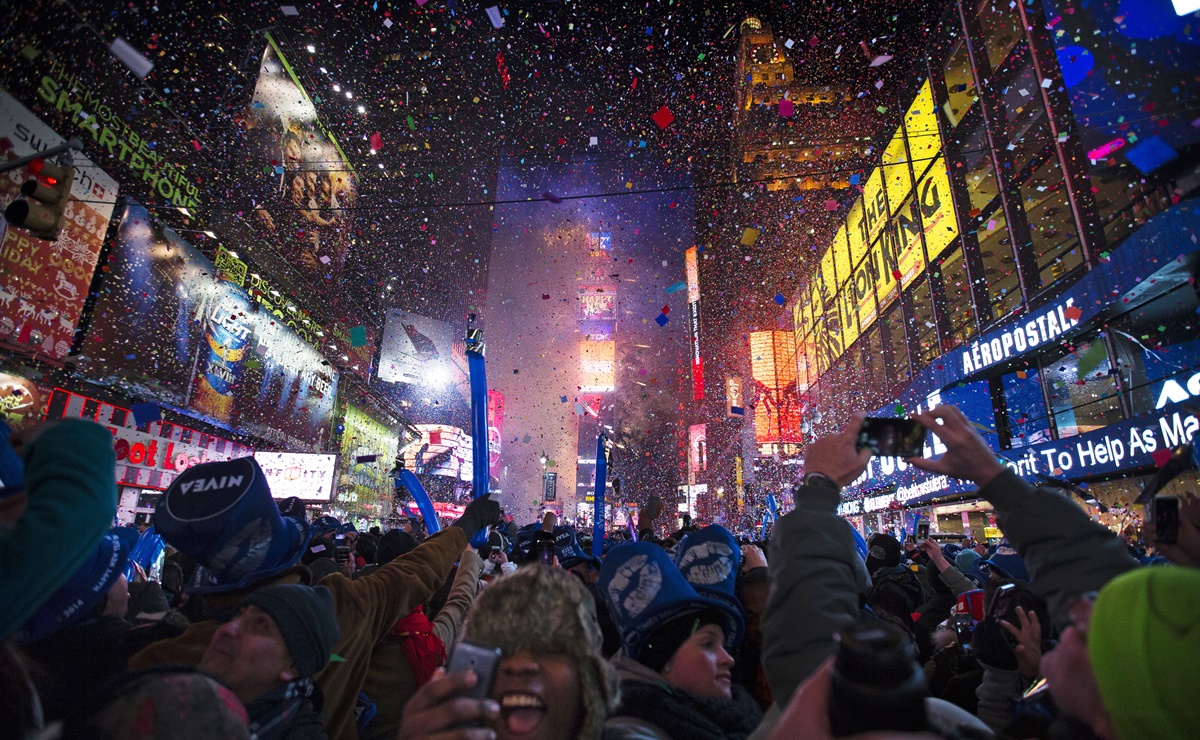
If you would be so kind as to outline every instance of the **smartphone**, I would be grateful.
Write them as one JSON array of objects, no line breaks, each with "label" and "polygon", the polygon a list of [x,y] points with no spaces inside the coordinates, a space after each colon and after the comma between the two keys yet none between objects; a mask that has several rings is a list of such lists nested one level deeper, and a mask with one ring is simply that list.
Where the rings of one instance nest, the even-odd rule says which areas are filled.
[{"label": "smartphone", "polygon": [[916,535],[915,539],[918,544],[922,543],[928,540],[930,526],[930,522],[918,522],[916,530]]},{"label": "smartphone", "polygon": [[339,565],[344,565],[350,560],[350,547],[338,545],[335,549],[336,560]]},{"label": "smartphone", "polygon": [[856,445],[857,449],[870,449],[876,456],[909,458],[922,456],[926,429],[918,422],[911,419],[866,417],[858,436]]},{"label": "smartphone", "polygon": [[549,566],[553,565],[555,553],[553,540],[539,540],[536,544],[539,563]]},{"label": "smartphone", "polygon": [[993,620],[998,621],[1004,619],[1006,615],[1010,610],[1011,603],[1016,590],[1016,584],[1009,583],[998,587],[993,593],[990,607],[988,614]]},{"label": "smartphone", "polygon": [[446,673],[473,671],[479,679],[474,687],[461,694],[471,698],[482,699],[489,697],[502,654],[499,648],[489,649],[467,642],[460,642],[454,649],[446,665]]},{"label": "smartphone", "polygon": [[1152,510],[1151,522],[1155,529],[1155,543],[1171,545],[1177,543],[1179,526],[1178,497],[1174,496],[1156,496],[1152,503]]},{"label": "smartphone", "polygon": [[953,623],[960,652],[964,655],[969,655],[971,651],[971,644],[973,636],[974,622],[970,614],[959,614],[953,616]]}]

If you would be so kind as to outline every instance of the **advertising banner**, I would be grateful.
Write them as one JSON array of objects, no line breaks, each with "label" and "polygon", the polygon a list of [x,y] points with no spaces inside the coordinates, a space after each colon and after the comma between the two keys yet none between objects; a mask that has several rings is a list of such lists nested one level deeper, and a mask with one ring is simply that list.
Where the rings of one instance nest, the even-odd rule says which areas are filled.
[{"label": "advertising banner", "polygon": [[153,421],[139,428],[131,410],[62,389],[53,389],[47,404],[46,419],[84,418],[104,425],[113,435],[116,458],[116,481],[122,485],[146,489],[165,490],[179,473],[198,463],[228,460],[253,454],[253,450],[247,446],[164,421]]},{"label": "advertising banner", "polygon": [[499,462],[501,453],[505,400],[503,394],[495,390],[488,390],[488,418],[489,474],[494,477],[499,475]]},{"label": "advertising banner", "polygon": [[337,465],[337,455],[325,454],[256,451],[254,456],[264,473],[274,499],[296,497],[307,502],[327,502],[332,499]]},{"label": "advertising banner", "polygon": [[579,342],[580,354],[580,364],[579,388],[582,393],[594,393],[611,392],[615,390],[615,341],[604,341],[584,340]]},{"label": "advertising banner", "polygon": [[110,264],[110,273],[96,305],[81,367],[83,373],[112,383],[123,382],[141,396],[221,426],[237,429],[278,444],[299,448],[318,446],[328,438],[339,374],[314,348],[265,310],[261,310],[244,289],[231,282],[215,280],[215,265],[170,229],[153,220],[145,208],[135,205],[126,208]]},{"label": "advertising banner", "polygon": [[913,171],[919,179],[941,150],[941,141],[938,126],[938,119],[930,81],[926,80],[921,87],[905,115],[904,126]]},{"label": "advertising banner", "polygon": [[739,376],[731,376],[726,378],[726,414],[730,417],[744,417],[744,409],[745,403],[743,397],[742,378]]},{"label": "advertising banner", "polygon": [[543,478],[544,482],[543,489],[543,503],[548,502],[553,502],[557,501],[557,483],[558,473],[553,471],[543,472]]},{"label": "advertising banner", "polygon": [[381,344],[378,378],[384,382],[425,383],[437,385],[448,384],[455,375],[453,364],[453,331],[450,324],[396,309],[388,309],[384,332]]},{"label": "advertising banner", "polygon": [[705,385],[703,361],[699,339],[700,327],[700,291],[699,284],[698,251],[696,247],[692,247],[685,251],[685,268],[688,296],[690,350],[691,355],[693,396],[693,400],[702,400],[705,395]]},{"label": "advertising banner", "polygon": [[696,474],[707,471],[707,453],[706,424],[698,424],[689,426],[689,473]]},{"label": "advertising banner", "polygon": [[472,456],[473,445],[471,435],[458,427],[440,424],[418,424],[414,426],[421,436],[406,447],[401,455],[407,468],[419,474],[439,475],[454,478],[463,481],[471,481],[473,469]]},{"label": "advertising banner", "polygon": [[894,215],[897,203],[902,203],[911,191],[912,187],[912,180],[908,164],[908,157],[904,142],[903,132],[899,128],[882,153],[882,167],[884,174],[887,199]]},{"label": "advertising banner", "polygon": [[318,118],[315,106],[268,32],[269,46],[263,53],[251,106],[245,112],[246,133],[240,160],[252,177],[241,184],[255,208],[255,219],[281,255],[325,295],[335,295],[342,288],[340,280],[351,235],[355,230],[354,208],[357,196],[357,177],[338,144]]},{"label": "advertising banner", "polygon": [[[69,353],[118,192],[118,183],[79,152],[71,153],[75,175],[62,222],[63,226],[58,241],[44,241],[0,218],[0,338],[29,352],[60,360]],[[0,138],[12,143],[0,156],[7,162],[62,144],[64,139],[8,94],[0,92]],[[0,175],[0,211],[19,196],[21,186],[30,177],[23,167]]]},{"label": "advertising banner", "polygon": [[28,379],[14,374],[0,372],[0,419],[9,425],[10,430],[16,431],[40,421],[49,393],[47,389]]},{"label": "advertising banner", "polygon": [[339,492],[343,489],[350,490],[357,494],[356,500],[361,503],[372,503],[389,500],[393,490],[393,480],[388,474],[394,464],[398,448],[398,435],[393,429],[379,421],[355,405],[347,403],[342,421],[341,452],[339,464]]},{"label": "advertising banner", "polygon": [[944,159],[939,157],[921,180],[918,187],[919,206],[923,225],[927,256],[931,260],[935,260],[954,243],[959,233],[959,227],[950,191],[950,185]]},{"label": "advertising banner", "polygon": [[757,397],[754,416],[756,444],[800,442],[800,414],[796,386],[795,344],[791,333],[779,331],[759,331],[750,333],[751,362],[752,372]]}]

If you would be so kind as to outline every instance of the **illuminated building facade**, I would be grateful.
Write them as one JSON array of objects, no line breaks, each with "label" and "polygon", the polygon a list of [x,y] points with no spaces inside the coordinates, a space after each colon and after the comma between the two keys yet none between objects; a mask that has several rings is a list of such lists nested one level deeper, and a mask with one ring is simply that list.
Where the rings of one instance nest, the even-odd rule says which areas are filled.
[{"label": "illuminated building facade", "polygon": [[[1200,134],[1185,101],[1200,91],[1195,21],[1175,14],[1170,0],[1142,2],[1136,19],[1123,14],[1117,0],[972,1],[949,5],[920,64],[911,71],[900,124],[883,133],[877,158],[837,232],[792,297],[797,387],[802,408],[823,410],[823,424],[812,422],[813,435],[839,428],[855,408],[891,417],[942,404],[959,405],[1009,467],[1031,480],[1053,476],[1107,505],[1126,505],[1136,497],[1136,478],[1155,469],[1155,456],[1192,438],[1200,424],[1189,406],[1200,393],[1196,273],[1200,224],[1194,199]],[[941,528],[982,535],[980,519],[939,516],[938,504],[967,497],[971,487],[878,459],[864,477],[846,489],[843,513],[878,528],[890,502],[930,508]]]}]

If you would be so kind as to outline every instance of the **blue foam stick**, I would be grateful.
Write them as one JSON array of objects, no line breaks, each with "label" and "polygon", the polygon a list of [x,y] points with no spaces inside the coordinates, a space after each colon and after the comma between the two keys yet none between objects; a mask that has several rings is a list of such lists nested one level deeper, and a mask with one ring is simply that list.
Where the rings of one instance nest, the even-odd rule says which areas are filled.
[{"label": "blue foam stick", "polygon": [[600,435],[597,440],[596,461],[596,474],[594,500],[592,555],[596,557],[601,557],[603,552],[603,542],[605,530],[605,493],[607,469],[607,463],[605,453],[605,435]]},{"label": "blue foam stick", "polygon": [[402,485],[414,499],[425,522],[427,533],[432,534],[439,532],[441,528],[437,515],[430,498],[413,472],[403,468],[396,477],[397,486]]},{"label": "blue foam stick", "polygon": [[[473,347],[466,351],[469,369],[471,404],[471,410],[473,477],[473,499],[488,494],[489,481],[488,427],[487,410],[487,385],[485,363],[481,342],[477,348]],[[476,533],[471,543],[476,548],[486,545],[489,532],[485,528]]]}]

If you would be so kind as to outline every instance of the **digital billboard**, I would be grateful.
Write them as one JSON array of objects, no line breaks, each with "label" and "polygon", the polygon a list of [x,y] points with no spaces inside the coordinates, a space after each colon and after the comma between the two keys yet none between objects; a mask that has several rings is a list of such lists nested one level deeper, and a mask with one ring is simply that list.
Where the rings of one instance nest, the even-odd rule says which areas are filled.
[{"label": "digital billboard", "polygon": [[381,344],[378,377],[384,382],[425,383],[445,385],[453,381],[459,373],[455,372],[453,329],[449,324],[420,315],[389,308],[387,312],[383,338]]},{"label": "digital billboard", "polygon": [[760,445],[774,443],[792,443],[801,441],[800,426],[800,414],[796,389],[795,341],[790,333],[779,331],[758,331],[750,333],[751,366],[757,401],[754,414],[756,443]]},{"label": "digital billboard", "polygon": [[[12,226],[0,218],[0,337],[25,351],[59,360],[68,355],[113,211],[118,188],[117,182],[77,151],[71,160],[76,173],[65,208],[60,237],[52,242],[36,238],[26,229]],[[5,162],[34,154],[61,143],[64,139],[7,93],[0,93],[0,140],[7,140],[12,145],[0,154]],[[23,183],[30,177],[22,167],[0,175],[0,211],[17,198]]]},{"label": "digital billboard", "polygon": [[489,475],[498,476],[500,467],[499,463],[502,446],[502,440],[505,400],[504,395],[498,391],[489,389],[488,394],[488,440],[489,462]]},{"label": "digital billboard", "polygon": [[399,441],[397,432],[354,404],[347,403],[342,420],[338,486],[340,491],[347,488],[355,493],[359,503],[373,504],[379,501],[390,500],[393,487],[392,479],[388,474],[394,464]]},{"label": "digital billboard", "polygon": [[473,443],[471,436],[459,427],[441,424],[416,424],[415,429],[421,434],[418,438],[405,447],[401,454],[407,468],[417,473],[443,476],[471,482],[473,467],[472,457]]},{"label": "digital billboard", "polygon": [[252,101],[244,116],[245,133],[239,158],[249,176],[239,183],[243,198],[254,203],[254,218],[282,257],[302,273],[322,294],[335,295],[342,287],[340,280],[351,236],[355,231],[355,205],[358,193],[357,177],[336,141],[319,119],[314,105],[270,34],[266,34],[269,44],[262,55]]},{"label": "digital billboard", "polygon": [[327,502],[332,500],[337,468],[337,455],[327,454],[255,451],[254,456],[263,472],[274,499],[296,497],[307,502]]},{"label": "digital billboard", "polygon": [[580,373],[579,390],[584,393],[609,392],[615,390],[615,341],[606,341],[584,340],[579,343],[580,353]]},{"label": "digital billboard", "polygon": [[248,293],[236,284],[217,279],[215,265],[194,247],[152,217],[144,207],[131,204],[123,214],[104,287],[97,299],[80,371],[100,381],[128,385],[135,394],[227,428],[236,429],[272,442],[304,449],[326,441],[337,394],[338,373],[315,348],[252,301]]},{"label": "digital billboard", "polygon": [[706,424],[697,424],[689,426],[689,473],[694,475],[706,471],[708,458],[706,434]]}]

